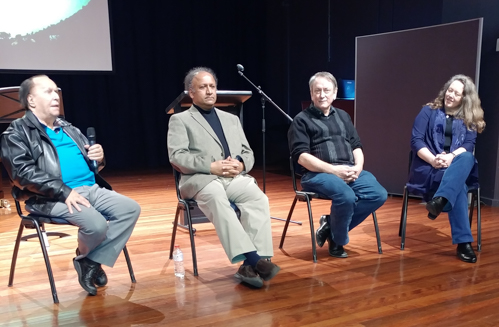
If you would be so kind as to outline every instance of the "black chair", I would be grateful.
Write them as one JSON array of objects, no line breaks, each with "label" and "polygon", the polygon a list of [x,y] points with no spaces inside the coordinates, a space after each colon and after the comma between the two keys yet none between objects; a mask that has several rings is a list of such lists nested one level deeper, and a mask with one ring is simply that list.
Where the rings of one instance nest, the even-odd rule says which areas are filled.
[{"label": "black chair", "polygon": [[[15,269],[18,253],[20,243],[23,238],[22,236],[24,228],[35,229],[38,237],[44,258],[48,276],[51,287],[52,295],[54,303],[59,303],[50,262],[47,251],[45,231],[45,224],[72,225],[66,220],[62,218],[53,218],[30,214],[26,215],[22,212],[20,203],[15,197],[14,191],[13,194],[17,211],[17,212],[21,219],[21,221],[14,248],[9,279],[9,287],[13,287],[13,282]],[[136,281],[129,256],[126,246],[122,249],[126,259],[132,283],[136,283]],[[54,235],[62,236],[67,234],[58,233]]]},{"label": "black chair", "polygon": [[[314,199],[331,201],[331,199],[325,197],[317,193],[311,192],[307,192],[302,190],[298,190],[297,185],[297,179],[301,179],[301,175],[298,170],[299,168],[298,164],[293,162],[292,157],[290,157],[290,166],[295,196],[288,215],[281,238],[279,248],[282,249],[288,227],[289,223],[297,201],[306,202],[309,216],[312,247],[313,261],[317,263],[316,244],[315,232],[312,213],[311,202]],[[375,212],[372,213],[373,218],[377,241],[378,253],[382,255],[382,249],[379,231],[379,229]]]},{"label": "black chair", "polygon": [[[176,234],[177,229],[179,225],[178,222],[181,210],[185,212],[185,215],[187,219],[187,228],[189,232],[191,247],[193,267],[194,276],[198,276],[197,261],[194,236],[195,236],[195,231],[192,220],[191,211],[192,210],[197,207],[197,201],[190,199],[183,199],[180,193],[179,187],[179,183],[181,175],[173,166],[173,172],[175,181],[175,185],[178,202],[174,220],[172,234],[170,250],[169,259],[173,259],[173,252],[175,244]],[[234,203],[230,203],[231,207],[235,210],[237,216],[240,217],[240,211]]]},{"label": "black chair", "polygon": [[[481,252],[481,204],[480,187],[478,183],[468,187],[468,193],[471,194],[471,202],[469,210],[469,217],[470,226],[471,228],[473,215],[476,200],[477,204],[477,248],[478,252]],[[406,184],[404,187],[403,200],[403,204],[399,228],[399,237],[401,237],[401,250],[404,250],[405,246],[406,229],[407,221],[408,198],[411,194],[408,189]],[[413,153],[411,150],[409,157],[409,173],[412,165]]]}]

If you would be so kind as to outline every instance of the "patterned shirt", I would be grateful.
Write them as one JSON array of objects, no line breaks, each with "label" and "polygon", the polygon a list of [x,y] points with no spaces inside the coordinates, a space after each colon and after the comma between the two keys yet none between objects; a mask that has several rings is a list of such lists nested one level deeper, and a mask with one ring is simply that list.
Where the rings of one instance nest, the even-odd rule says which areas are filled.
[{"label": "patterned shirt", "polygon": [[294,161],[297,162],[299,157],[302,153],[308,153],[316,157],[321,160],[331,164],[341,164],[354,165],[353,149],[362,148],[362,145],[348,113],[340,109],[331,107],[329,115],[325,116],[322,111],[312,105],[298,114],[294,119],[288,131],[288,140],[291,154]]}]

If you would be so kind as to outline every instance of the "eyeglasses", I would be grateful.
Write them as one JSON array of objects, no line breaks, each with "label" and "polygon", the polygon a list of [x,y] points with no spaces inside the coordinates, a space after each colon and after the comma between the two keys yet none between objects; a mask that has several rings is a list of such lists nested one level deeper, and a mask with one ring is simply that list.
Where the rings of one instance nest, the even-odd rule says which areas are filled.
[{"label": "eyeglasses", "polygon": [[313,93],[317,95],[321,95],[323,93],[327,95],[331,94],[333,90],[328,88],[321,89],[319,88],[320,89],[315,89],[314,88]]},{"label": "eyeglasses", "polygon": [[450,87],[447,91],[447,93],[453,93],[457,99],[458,98],[459,98],[463,96],[461,93],[459,93],[451,88]]}]

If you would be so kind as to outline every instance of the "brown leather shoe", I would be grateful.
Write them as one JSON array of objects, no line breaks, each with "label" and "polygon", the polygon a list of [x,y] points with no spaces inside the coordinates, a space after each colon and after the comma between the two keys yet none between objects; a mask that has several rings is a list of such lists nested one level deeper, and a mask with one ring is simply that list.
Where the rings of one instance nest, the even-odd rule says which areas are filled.
[{"label": "brown leather shoe", "polygon": [[263,286],[263,282],[262,278],[258,276],[252,266],[248,265],[241,265],[234,277],[238,279],[242,282],[252,286],[256,288],[260,288]]},{"label": "brown leather shoe", "polygon": [[271,262],[266,260],[267,259],[260,259],[257,263],[255,269],[256,271],[259,275],[264,281],[268,281],[272,279],[280,270],[280,267]]}]

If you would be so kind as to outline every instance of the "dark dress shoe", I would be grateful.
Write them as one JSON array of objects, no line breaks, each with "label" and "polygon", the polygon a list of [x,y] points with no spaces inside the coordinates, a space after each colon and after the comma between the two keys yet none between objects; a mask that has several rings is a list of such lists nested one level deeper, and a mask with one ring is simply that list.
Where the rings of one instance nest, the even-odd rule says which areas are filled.
[{"label": "dark dress shoe", "polygon": [[101,287],[105,286],[108,282],[107,276],[105,272],[102,268],[100,264],[99,265],[94,277],[94,282],[97,287]]},{"label": "dark dress shoe", "polygon": [[329,237],[327,240],[329,244],[329,254],[334,257],[341,258],[347,258],[348,256],[347,252],[344,250],[343,246],[339,245],[335,245],[337,244]]},{"label": "dark dress shoe", "polygon": [[457,257],[464,262],[475,263],[477,259],[473,249],[470,243],[459,243],[457,247]]},{"label": "dark dress shoe", "polygon": [[73,263],[78,275],[78,280],[83,289],[91,295],[97,295],[97,290],[94,284],[94,277],[97,270],[99,264],[94,262],[87,258],[77,260],[73,258]]},{"label": "dark dress shoe", "polygon": [[322,217],[321,215],[319,222],[320,226],[319,227],[316,231],[316,239],[317,245],[322,248],[327,239],[330,235],[331,234],[329,222],[329,216],[327,215],[323,215]]},{"label": "dark dress shoe", "polygon": [[[105,272],[102,268],[100,264],[98,264],[98,268],[94,277],[94,284],[98,287],[102,287],[106,285],[107,285],[108,281],[107,276]],[[80,252],[78,248],[76,250],[76,255],[79,256],[80,254]]]},{"label": "dark dress shoe", "polygon": [[433,220],[437,218],[440,213],[441,213],[448,201],[446,198],[442,197],[439,196],[434,198],[427,202],[426,207],[429,213],[428,214],[428,218],[432,219]]}]

